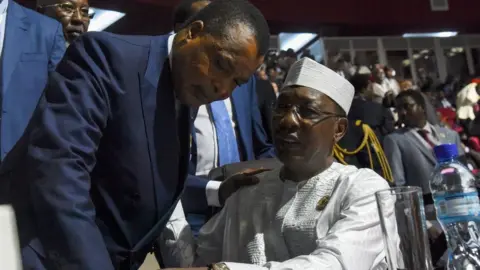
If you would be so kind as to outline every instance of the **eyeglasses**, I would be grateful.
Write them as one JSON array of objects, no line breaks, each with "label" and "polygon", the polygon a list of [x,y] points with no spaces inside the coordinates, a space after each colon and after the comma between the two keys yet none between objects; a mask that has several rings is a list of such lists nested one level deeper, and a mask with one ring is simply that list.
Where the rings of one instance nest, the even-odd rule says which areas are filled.
[{"label": "eyeglasses", "polygon": [[339,118],[343,118],[346,116],[335,113],[323,111],[319,111],[309,108],[306,106],[297,105],[289,104],[275,104],[273,112],[273,118],[280,117],[285,117],[291,111],[295,114],[296,118],[306,124],[311,126],[316,125],[330,118],[336,117]]},{"label": "eyeglasses", "polygon": [[85,6],[81,7],[77,7],[73,4],[69,2],[64,2],[66,3],[60,3],[49,5],[40,6],[43,8],[58,8],[64,12],[67,16],[71,16],[76,12],[74,11],[78,11],[80,15],[84,18],[88,18],[91,19],[94,17],[95,13],[91,8]]}]

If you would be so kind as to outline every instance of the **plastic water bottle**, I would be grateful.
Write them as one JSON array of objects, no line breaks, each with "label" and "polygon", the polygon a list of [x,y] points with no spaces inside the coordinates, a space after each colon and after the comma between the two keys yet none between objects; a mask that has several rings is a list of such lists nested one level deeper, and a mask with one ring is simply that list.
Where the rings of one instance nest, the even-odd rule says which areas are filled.
[{"label": "plastic water bottle", "polygon": [[480,204],[474,175],[464,166],[455,159],[459,156],[456,144],[444,144],[433,148],[438,162],[432,175],[430,185],[437,215],[437,219],[441,224],[446,236],[449,248],[449,258],[448,269],[463,270],[467,270],[480,269],[480,244],[479,239],[480,217]]}]

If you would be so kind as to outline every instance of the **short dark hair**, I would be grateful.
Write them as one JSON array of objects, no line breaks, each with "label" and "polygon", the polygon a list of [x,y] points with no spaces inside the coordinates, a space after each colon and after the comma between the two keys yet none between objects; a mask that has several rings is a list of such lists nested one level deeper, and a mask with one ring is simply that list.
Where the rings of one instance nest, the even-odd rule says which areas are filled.
[{"label": "short dark hair", "polygon": [[426,101],[424,97],[421,92],[414,90],[407,90],[399,93],[396,98],[397,101],[405,97],[411,97],[415,102],[418,105],[424,109],[425,109],[426,105]]},{"label": "short dark hair", "polygon": [[370,75],[368,74],[356,74],[350,79],[350,83],[354,86],[355,92],[357,94],[361,93],[367,89],[370,81]]},{"label": "short dark hair", "polygon": [[249,27],[256,39],[258,55],[265,55],[269,48],[270,37],[269,28],[265,18],[260,11],[251,3],[245,0],[215,0],[188,20],[185,26],[194,21],[201,20],[204,24],[204,30],[213,36],[218,37],[225,37],[227,30],[231,27],[239,24],[243,24]]},{"label": "short dark hair", "polygon": [[174,30],[177,25],[183,25],[190,18],[194,15],[195,15],[195,11],[192,7],[194,3],[201,2],[211,2],[211,0],[183,0],[175,7],[173,15],[173,26]]}]

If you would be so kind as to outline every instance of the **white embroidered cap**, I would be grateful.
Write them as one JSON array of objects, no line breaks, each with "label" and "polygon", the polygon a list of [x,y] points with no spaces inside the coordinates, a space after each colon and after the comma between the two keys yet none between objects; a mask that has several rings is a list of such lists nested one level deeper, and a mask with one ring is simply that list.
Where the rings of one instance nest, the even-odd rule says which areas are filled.
[{"label": "white embroidered cap", "polygon": [[290,86],[305,86],[323,93],[328,96],[334,101],[348,114],[355,92],[353,85],[343,77],[325,66],[309,58],[302,58],[292,65],[287,75],[283,88]]}]

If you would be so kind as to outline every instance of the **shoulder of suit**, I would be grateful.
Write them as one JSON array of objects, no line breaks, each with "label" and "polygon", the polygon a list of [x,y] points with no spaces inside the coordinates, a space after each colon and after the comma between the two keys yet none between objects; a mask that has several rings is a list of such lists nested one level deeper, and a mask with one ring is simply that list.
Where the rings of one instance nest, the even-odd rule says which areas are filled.
[{"label": "shoulder of suit", "polygon": [[137,36],[123,35],[115,34],[107,32],[87,32],[79,38],[85,42],[90,42],[107,44],[115,46],[115,45],[120,46],[129,46],[143,48],[149,48],[152,41],[153,40],[160,37],[150,36]]},{"label": "shoulder of suit", "polygon": [[58,27],[62,26],[61,25],[58,21],[54,19],[39,13],[35,11],[25,7],[13,1],[9,1],[9,5],[15,5],[24,12],[25,15],[27,16],[30,23],[41,26],[36,28],[41,29],[45,31],[56,31]]},{"label": "shoulder of suit", "polygon": [[398,129],[384,137],[387,138],[404,138],[405,134],[406,133],[410,130],[405,128],[402,128]]}]

